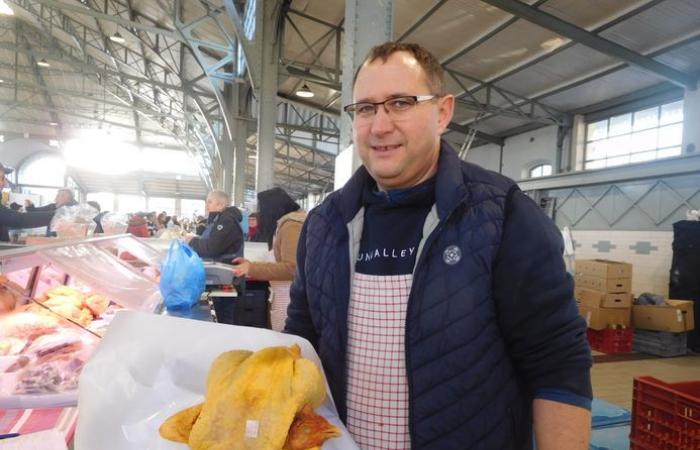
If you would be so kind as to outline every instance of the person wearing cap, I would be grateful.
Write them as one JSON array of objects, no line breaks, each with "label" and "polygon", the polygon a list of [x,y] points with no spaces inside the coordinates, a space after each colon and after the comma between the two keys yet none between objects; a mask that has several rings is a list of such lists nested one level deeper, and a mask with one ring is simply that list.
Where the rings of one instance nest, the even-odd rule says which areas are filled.
[{"label": "person wearing cap", "polygon": [[[22,213],[6,207],[0,204],[0,241],[9,241],[9,228],[32,228],[44,226],[48,226],[53,216],[53,212],[40,212]],[[4,189],[9,183],[5,176],[12,173],[13,169],[5,166],[0,162],[0,190]]]}]

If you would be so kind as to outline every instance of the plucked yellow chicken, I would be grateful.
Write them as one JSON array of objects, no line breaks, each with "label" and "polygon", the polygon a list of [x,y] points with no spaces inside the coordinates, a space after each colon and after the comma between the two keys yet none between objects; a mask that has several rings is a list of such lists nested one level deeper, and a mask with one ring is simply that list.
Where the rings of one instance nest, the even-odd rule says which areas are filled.
[{"label": "plucked yellow chicken", "polygon": [[173,441],[187,443],[193,450],[310,450],[319,449],[325,440],[339,436],[341,431],[313,411],[325,400],[325,383],[320,370],[312,361],[302,358],[298,345],[287,347],[270,347],[254,352],[239,350],[223,353],[212,363],[207,381],[205,402],[186,409],[168,418],[159,430],[162,437]]}]

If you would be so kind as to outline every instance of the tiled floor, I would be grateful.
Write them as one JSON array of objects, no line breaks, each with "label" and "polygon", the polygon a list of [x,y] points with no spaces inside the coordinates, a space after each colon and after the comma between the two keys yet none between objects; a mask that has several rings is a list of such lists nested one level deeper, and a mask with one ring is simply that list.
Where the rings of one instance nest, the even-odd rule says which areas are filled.
[{"label": "tiled floor", "polygon": [[648,359],[629,361],[594,363],[591,373],[594,397],[602,399],[614,404],[630,409],[632,405],[632,395],[633,377],[647,375],[655,377],[663,381],[671,382],[700,380],[700,355],[695,354],[690,356],[668,358]]}]

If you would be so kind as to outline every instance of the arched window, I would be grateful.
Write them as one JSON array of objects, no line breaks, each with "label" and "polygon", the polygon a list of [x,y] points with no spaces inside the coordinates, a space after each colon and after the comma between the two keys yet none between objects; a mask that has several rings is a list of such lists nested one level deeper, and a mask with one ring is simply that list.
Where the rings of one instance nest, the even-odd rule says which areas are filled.
[{"label": "arched window", "polygon": [[529,178],[535,178],[539,177],[548,176],[552,174],[552,164],[540,164],[533,167],[529,170]]},{"label": "arched window", "polygon": [[65,182],[65,177],[66,167],[64,162],[61,157],[54,155],[39,155],[26,161],[19,167],[18,174],[18,184],[22,185],[56,187],[63,187]]}]

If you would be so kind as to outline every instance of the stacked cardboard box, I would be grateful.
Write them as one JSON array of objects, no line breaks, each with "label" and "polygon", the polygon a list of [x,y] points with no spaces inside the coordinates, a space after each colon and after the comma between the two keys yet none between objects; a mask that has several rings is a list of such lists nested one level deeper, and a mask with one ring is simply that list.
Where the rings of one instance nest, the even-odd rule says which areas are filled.
[{"label": "stacked cardboard box", "polygon": [[585,318],[589,328],[596,330],[602,330],[608,328],[629,327],[631,323],[632,296],[631,292],[632,265],[628,263],[596,259],[594,260],[576,260],[575,271],[576,290],[575,294],[581,315]]},{"label": "stacked cardboard box", "polygon": [[694,329],[694,322],[693,301],[667,300],[665,305],[633,305],[632,312],[633,325],[641,332],[634,339],[634,350],[665,357],[682,355],[686,353],[687,332]]}]

